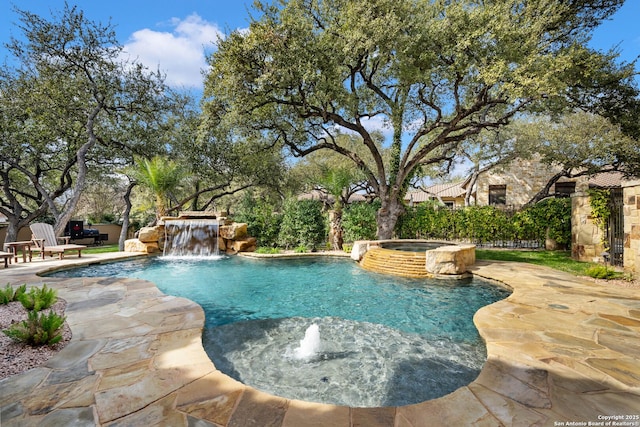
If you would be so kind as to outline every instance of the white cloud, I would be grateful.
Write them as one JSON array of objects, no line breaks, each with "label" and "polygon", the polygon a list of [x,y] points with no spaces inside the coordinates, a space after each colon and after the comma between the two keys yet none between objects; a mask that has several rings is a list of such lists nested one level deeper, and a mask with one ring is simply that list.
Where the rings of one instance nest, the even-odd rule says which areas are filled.
[{"label": "white cloud", "polygon": [[159,69],[166,74],[166,82],[171,86],[187,87],[200,89],[203,85],[202,71],[207,67],[205,53],[213,50],[219,37],[223,37],[223,32],[214,24],[206,21],[197,14],[193,14],[184,19],[173,18],[169,23],[174,29],[170,32],[155,31],[147,28],[134,32],[124,47],[125,53],[129,58],[134,59],[153,70]]}]

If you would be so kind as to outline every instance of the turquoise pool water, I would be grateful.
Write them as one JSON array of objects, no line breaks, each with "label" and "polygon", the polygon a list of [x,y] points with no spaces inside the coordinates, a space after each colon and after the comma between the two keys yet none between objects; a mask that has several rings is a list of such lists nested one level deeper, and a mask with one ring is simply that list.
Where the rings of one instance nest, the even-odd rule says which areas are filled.
[{"label": "turquoise pool water", "polygon": [[[403,405],[441,396],[475,379],[486,358],[486,350],[471,319],[479,308],[506,297],[508,291],[479,280],[424,281],[369,273],[350,260],[320,257],[297,259],[249,259],[238,256],[215,260],[169,260],[153,258],[92,266],[55,273],[57,277],[98,276],[135,277],[153,281],[163,293],[189,298],[202,306],[206,316],[203,345],[219,370],[256,388],[285,397],[355,406]],[[291,356],[312,323],[320,328],[321,348],[312,360],[298,360]]]}]

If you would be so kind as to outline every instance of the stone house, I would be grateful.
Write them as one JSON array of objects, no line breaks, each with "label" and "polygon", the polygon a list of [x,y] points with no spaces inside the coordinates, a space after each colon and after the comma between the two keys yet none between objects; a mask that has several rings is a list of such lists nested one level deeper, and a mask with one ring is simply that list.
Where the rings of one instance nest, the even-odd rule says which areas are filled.
[{"label": "stone house", "polygon": [[[625,271],[640,277],[640,180],[625,180],[621,173],[604,173],[590,177],[564,178],[551,187],[550,194],[556,197],[572,197],[572,257],[577,260],[595,262],[604,262],[623,267]],[[492,205],[519,208],[534,197],[557,171],[552,168],[542,164],[535,158],[531,160],[517,159],[505,167],[488,171],[480,174],[472,191],[472,204],[483,205]],[[408,203],[419,203],[426,200],[440,197],[445,204],[453,207],[464,206],[464,196],[469,180],[461,183],[441,184],[429,188],[429,192],[408,192],[404,199]],[[605,229],[601,230],[595,225],[590,205],[588,192],[590,188],[610,189],[610,203],[611,215]]]},{"label": "stone house", "polygon": [[[520,208],[532,199],[547,183],[552,176],[560,170],[543,164],[537,158],[529,159],[521,159],[517,158],[507,165],[480,173],[472,191],[475,201],[471,203],[482,206],[493,205],[515,208]],[[562,178],[550,188],[550,194],[562,197],[568,197],[575,191],[577,179]],[[464,188],[470,184],[469,179],[463,184]]]}]

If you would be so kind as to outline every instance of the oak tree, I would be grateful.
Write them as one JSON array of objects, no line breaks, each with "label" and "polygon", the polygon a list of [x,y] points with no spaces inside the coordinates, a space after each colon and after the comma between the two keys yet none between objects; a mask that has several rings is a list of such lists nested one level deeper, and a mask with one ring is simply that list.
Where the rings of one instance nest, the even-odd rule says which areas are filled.
[{"label": "oak tree", "polygon": [[[304,156],[320,150],[332,150],[349,159],[367,178],[382,203],[377,215],[377,237],[390,238],[403,207],[402,198],[416,169],[455,157],[460,142],[486,129],[500,128],[521,111],[544,107],[551,100],[564,103],[570,88],[603,63],[591,59],[601,56],[585,47],[592,30],[621,6],[622,0],[523,1],[427,0],[290,0],[267,4],[257,1],[257,15],[246,32],[232,32],[212,55],[205,87],[204,111],[208,120],[232,141],[241,141],[253,135],[265,145],[286,147],[294,156]],[[358,153],[339,143],[338,132],[357,135],[373,160],[373,166]],[[391,153],[387,163],[371,134],[382,128],[389,136],[383,147]]]}]

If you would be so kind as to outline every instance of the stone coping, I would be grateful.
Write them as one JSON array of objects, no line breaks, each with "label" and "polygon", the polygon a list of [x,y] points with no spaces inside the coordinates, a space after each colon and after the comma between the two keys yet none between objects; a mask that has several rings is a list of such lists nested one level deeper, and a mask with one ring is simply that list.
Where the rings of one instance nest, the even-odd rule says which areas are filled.
[{"label": "stone coping", "polygon": [[44,366],[0,381],[0,419],[3,427],[32,425],[175,426],[292,426],[468,426],[473,425],[538,426],[581,425],[615,420],[638,426],[640,413],[640,296],[638,290],[601,285],[560,272],[528,264],[497,262],[477,262],[472,271],[477,275],[512,287],[512,296],[477,311],[474,320],[487,345],[488,359],[477,380],[441,398],[402,407],[354,408],[284,399],[248,387],[219,372],[204,352],[201,341],[204,313],[198,305],[186,299],[164,295],[151,282],[135,279],[97,278],[42,278],[36,273],[55,267],[108,261],[132,256],[117,253],[11,265],[0,271],[4,283],[52,286],[67,303],[67,317],[74,336],[71,342]]}]

